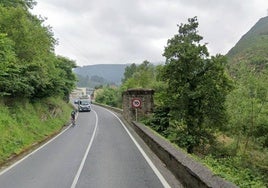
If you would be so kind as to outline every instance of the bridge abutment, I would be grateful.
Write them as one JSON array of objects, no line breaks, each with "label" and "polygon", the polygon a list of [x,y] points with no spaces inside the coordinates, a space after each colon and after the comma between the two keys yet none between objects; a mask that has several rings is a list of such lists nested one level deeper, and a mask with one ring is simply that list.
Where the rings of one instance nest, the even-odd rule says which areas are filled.
[{"label": "bridge abutment", "polygon": [[134,120],[136,120],[148,115],[152,113],[154,108],[154,99],[153,101],[154,90],[150,89],[129,89],[125,91],[124,91],[122,95],[123,99],[123,107],[122,105],[123,111],[123,115],[126,120],[130,122]]}]

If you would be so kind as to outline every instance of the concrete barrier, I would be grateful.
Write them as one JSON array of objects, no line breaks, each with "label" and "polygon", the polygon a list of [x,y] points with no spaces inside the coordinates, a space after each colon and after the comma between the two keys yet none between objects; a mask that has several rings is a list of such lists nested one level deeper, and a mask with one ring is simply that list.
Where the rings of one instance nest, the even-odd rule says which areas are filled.
[{"label": "concrete barrier", "polygon": [[185,153],[172,145],[167,141],[162,138],[144,125],[140,123],[136,122],[132,122],[132,127],[137,133],[147,144],[158,157],[164,162],[167,167],[184,186],[188,188],[233,188],[238,187],[232,183],[225,180],[215,175],[206,167],[196,161],[190,157]]}]

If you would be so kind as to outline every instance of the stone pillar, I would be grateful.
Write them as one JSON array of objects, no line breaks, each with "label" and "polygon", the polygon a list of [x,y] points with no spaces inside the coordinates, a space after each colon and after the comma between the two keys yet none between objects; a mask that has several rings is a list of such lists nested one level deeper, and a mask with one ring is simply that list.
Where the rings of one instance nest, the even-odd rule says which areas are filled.
[{"label": "stone pillar", "polygon": [[122,95],[123,99],[123,115],[126,120],[130,122],[131,121],[136,120],[136,114],[138,118],[137,120],[141,119],[140,118],[152,113],[153,112],[154,104],[153,98],[154,90],[150,89],[129,89],[126,91],[124,91]]}]

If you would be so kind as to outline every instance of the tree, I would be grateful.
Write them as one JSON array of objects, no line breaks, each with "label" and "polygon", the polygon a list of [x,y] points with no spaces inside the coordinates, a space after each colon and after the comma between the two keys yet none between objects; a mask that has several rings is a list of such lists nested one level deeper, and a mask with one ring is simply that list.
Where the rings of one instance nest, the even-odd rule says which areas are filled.
[{"label": "tree", "polygon": [[244,61],[243,61],[233,65],[233,69],[238,70],[236,73],[235,89],[229,94],[226,102],[228,110],[229,124],[229,129],[230,133],[236,138],[236,151],[239,152],[239,148],[244,145],[243,149],[245,153],[248,149],[249,143],[253,141],[255,147],[257,143],[263,147],[268,147],[268,134],[267,136],[268,126],[267,122],[268,120],[268,105],[267,101],[268,95],[268,85],[267,81],[268,77],[268,70],[266,69],[260,68],[260,64],[256,64],[255,61],[249,63]]},{"label": "tree", "polygon": [[132,77],[132,76],[136,71],[137,67],[135,63],[131,64],[131,65],[126,67],[125,70],[124,74],[124,78],[122,79],[122,83],[126,82],[128,79]]},{"label": "tree", "polygon": [[155,75],[155,66],[149,62],[145,60],[143,63],[137,66],[136,64],[131,64],[130,66],[126,67],[124,75],[124,79],[122,79],[123,83],[122,86],[122,90],[125,90],[131,88],[152,88],[152,83],[156,80]]},{"label": "tree", "polygon": [[58,94],[63,94],[63,98],[67,101],[69,101],[69,96],[72,91],[75,87],[76,79],[76,77],[73,71],[72,70],[78,66],[76,65],[75,61],[74,61],[62,56],[57,56],[56,59],[55,67],[57,71],[57,77],[55,77],[53,87],[50,89],[57,88],[58,88]]},{"label": "tree", "polygon": [[96,102],[104,104],[115,107],[121,107],[119,100],[120,100],[119,97],[121,98],[120,92],[118,88],[115,87],[105,86],[102,88],[98,89],[95,93],[95,100]]},{"label": "tree", "polygon": [[36,57],[40,57],[42,56],[46,57],[50,53],[54,53],[54,45],[56,44],[56,40],[53,38],[53,34],[50,26],[44,26],[44,20],[38,18],[20,7],[15,8],[13,7],[9,7],[5,8],[0,6],[0,26],[1,24],[0,32],[6,33],[8,37],[15,43],[14,48],[16,55],[21,62],[26,63],[32,62]]},{"label": "tree", "polygon": [[6,34],[1,34],[0,32],[0,96],[13,96],[16,94],[26,95],[26,93],[31,93],[33,89],[32,87],[28,85],[28,80],[23,77],[20,76],[20,72],[22,68],[22,66],[18,65],[16,55],[14,49],[14,44],[12,40],[8,39]]},{"label": "tree", "polygon": [[22,97],[33,99],[54,96],[61,96],[66,99],[70,92],[74,87],[76,79],[71,70],[75,67],[75,62],[63,57],[57,57],[54,53],[54,47],[57,42],[53,37],[53,34],[50,26],[44,26],[44,20],[33,15],[27,9],[34,5],[34,1],[30,0],[5,0],[0,2],[0,69],[0,96],[8,96],[13,98]]},{"label": "tree", "polygon": [[198,22],[196,17],[189,19],[188,20],[189,24],[180,24],[178,33],[173,38],[169,39],[163,55],[166,57],[166,62],[161,75],[162,80],[167,82],[168,86],[166,96],[166,104],[171,108],[171,118],[177,122],[181,127],[180,137],[177,140],[178,144],[187,148],[188,153],[192,153],[195,147],[199,146],[213,140],[213,131],[223,126],[225,121],[225,109],[224,104],[226,96],[231,88],[231,83],[224,70],[224,66],[227,61],[225,57],[220,54],[210,58],[206,45],[206,44],[201,45],[200,41],[204,38],[197,33]]}]

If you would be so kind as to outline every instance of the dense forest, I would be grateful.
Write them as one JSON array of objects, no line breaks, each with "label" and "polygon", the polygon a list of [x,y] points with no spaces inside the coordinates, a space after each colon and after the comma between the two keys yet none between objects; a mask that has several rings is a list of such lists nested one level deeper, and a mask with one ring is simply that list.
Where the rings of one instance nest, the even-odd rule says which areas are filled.
[{"label": "dense forest", "polygon": [[30,10],[36,3],[32,0],[1,0],[0,3],[0,165],[9,158],[24,151],[33,144],[41,141],[50,135],[60,130],[69,118],[71,108],[68,104],[69,96],[70,92],[74,89],[76,82],[76,78],[72,70],[76,65],[74,61],[67,58],[55,55],[54,48],[57,43],[53,35],[52,29],[49,25],[45,25],[44,19],[31,14]]},{"label": "dense forest", "polygon": [[[242,46],[246,53],[241,53],[241,44],[238,48],[233,48],[227,56],[220,55],[210,56],[206,44],[202,44],[203,37],[198,34],[198,22],[196,17],[188,20],[188,23],[179,25],[178,33],[168,40],[163,55],[166,59],[165,64],[156,66],[146,60],[140,64],[132,64],[126,67],[121,87],[103,87],[97,91],[96,101],[117,107],[121,106],[120,96],[122,91],[132,88],[150,88],[155,90],[154,100],[156,108],[151,116],[142,118],[143,123],[196,157],[216,173],[242,187],[268,187],[268,106],[267,102],[268,84],[268,72],[267,39],[264,35],[268,30],[261,26],[262,31],[253,36],[251,30],[249,36],[244,36],[241,40],[251,40],[251,47]],[[262,37],[262,43],[258,38]],[[258,51],[264,53],[254,53]],[[254,41],[258,43],[256,46]]]}]

